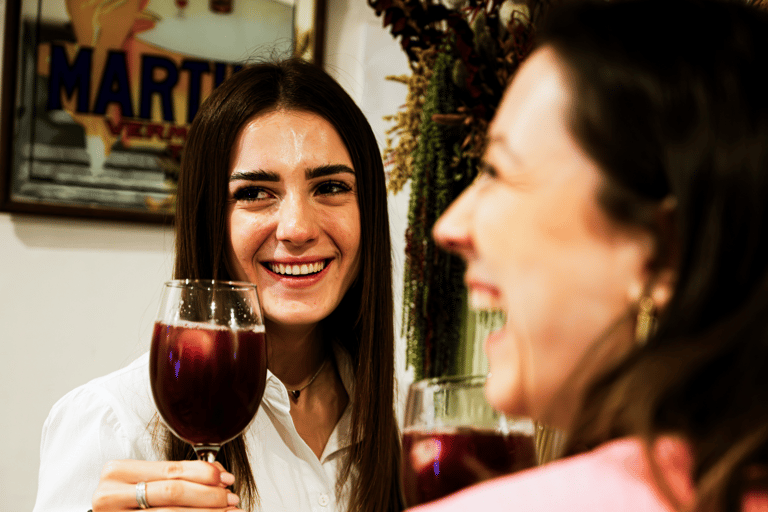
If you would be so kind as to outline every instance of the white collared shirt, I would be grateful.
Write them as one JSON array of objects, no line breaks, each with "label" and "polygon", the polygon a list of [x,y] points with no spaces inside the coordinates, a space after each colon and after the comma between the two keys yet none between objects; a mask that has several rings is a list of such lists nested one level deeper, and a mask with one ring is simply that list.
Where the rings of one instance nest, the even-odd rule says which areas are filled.
[{"label": "white collared shirt", "polygon": [[[43,427],[38,490],[34,512],[85,512],[89,509],[104,465],[111,460],[129,459],[146,460],[162,460],[161,454],[155,450],[148,427],[156,412],[149,387],[148,352],[123,369],[93,380],[68,393],[54,405]],[[259,509],[268,512],[346,512],[351,483],[348,479],[340,496],[336,496],[336,476],[341,467],[344,452],[349,448],[350,402],[332,433],[320,460],[297,433],[290,414],[290,403],[287,391],[281,381],[268,371],[264,396],[256,416],[246,432],[249,459],[256,483]],[[353,393],[353,376],[349,355],[336,346],[334,352],[342,381],[351,400]]]}]

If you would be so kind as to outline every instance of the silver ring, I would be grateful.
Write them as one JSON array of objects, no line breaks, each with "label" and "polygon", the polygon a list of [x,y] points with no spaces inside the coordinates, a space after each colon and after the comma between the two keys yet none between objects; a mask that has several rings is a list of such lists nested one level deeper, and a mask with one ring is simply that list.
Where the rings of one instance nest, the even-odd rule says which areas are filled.
[{"label": "silver ring", "polygon": [[140,482],[136,484],[136,500],[141,510],[142,509],[146,509],[151,508],[147,501],[146,494],[146,482]]}]

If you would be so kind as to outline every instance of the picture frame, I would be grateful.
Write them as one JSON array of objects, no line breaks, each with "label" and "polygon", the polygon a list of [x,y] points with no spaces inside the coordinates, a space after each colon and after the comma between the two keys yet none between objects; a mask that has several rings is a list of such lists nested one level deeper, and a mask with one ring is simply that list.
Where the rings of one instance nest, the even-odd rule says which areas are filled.
[{"label": "picture frame", "polygon": [[0,105],[0,211],[143,222],[166,223],[172,222],[176,179],[187,130],[202,100],[227,77],[250,62],[298,55],[321,66],[325,32],[325,0],[7,0]]}]

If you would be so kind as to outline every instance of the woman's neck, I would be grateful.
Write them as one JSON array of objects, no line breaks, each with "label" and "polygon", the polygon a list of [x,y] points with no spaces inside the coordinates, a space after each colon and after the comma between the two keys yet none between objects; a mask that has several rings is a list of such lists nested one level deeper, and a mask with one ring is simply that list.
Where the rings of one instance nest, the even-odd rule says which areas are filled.
[{"label": "woman's neck", "polygon": [[267,334],[268,352],[268,366],[271,372],[290,389],[298,389],[310,379],[322,364],[327,356],[327,348],[323,342],[320,325],[316,324],[309,326],[284,326],[275,324],[267,320],[265,325]]}]

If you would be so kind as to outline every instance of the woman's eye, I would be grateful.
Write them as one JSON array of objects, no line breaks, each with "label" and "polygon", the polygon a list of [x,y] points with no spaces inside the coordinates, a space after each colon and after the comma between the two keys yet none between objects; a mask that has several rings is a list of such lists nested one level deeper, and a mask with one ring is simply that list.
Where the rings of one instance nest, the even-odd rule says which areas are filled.
[{"label": "woman's eye", "polygon": [[481,162],[478,170],[478,174],[490,178],[496,178],[498,175],[496,169],[486,162]]},{"label": "woman's eye", "polygon": [[343,182],[337,181],[329,181],[321,184],[317,187],[317,193],[324,195],[333,195],[345,193],[351,191],[352,189],[349,185]]},{"label": "woman's eye", "polygon": [[246,186],[236,190],[233,195],[234,199],[238,201],[253,201],[266,199],[270,196],[263,188],[254,186]]}]

